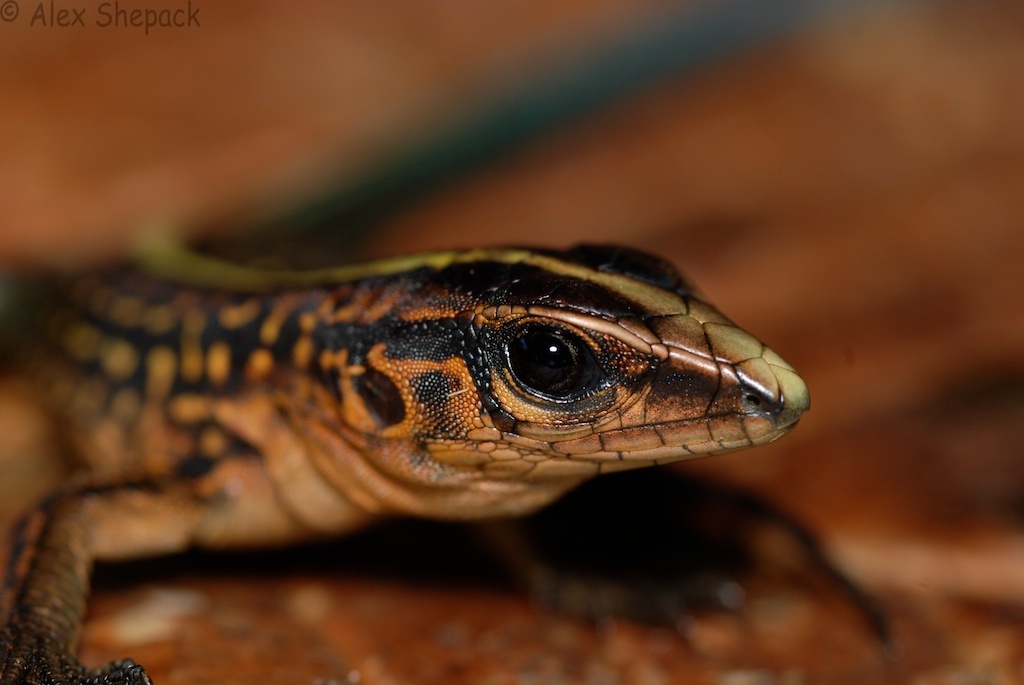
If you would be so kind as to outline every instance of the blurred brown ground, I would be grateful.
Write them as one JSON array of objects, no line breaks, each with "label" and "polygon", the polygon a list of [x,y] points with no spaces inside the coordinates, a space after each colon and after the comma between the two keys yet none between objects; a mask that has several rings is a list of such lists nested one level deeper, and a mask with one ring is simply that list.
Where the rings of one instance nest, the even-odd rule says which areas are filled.
[{"label": "blurred brown ground", "polygon": [[[206,574],[201,567],[103,585],[92,602],[81,655],[89,664],[129,655],[148,666],[159,684],[190,683],[637,683],[1011,683],[1024,681],[1024,125],[1024,5],[1009,0],[954,3],[855,18],[748,53],[619,104],[421,203],[378,231],[374,250],[382,254],[425,248],[503,243],[562,245],[583,241],[624,243],[670,257],[728,314],[764,339],[800,370],[812,389],[814,408],[793,435],[765,449],[684,465],[685,469],[756,490],[814,529],[843,566],[881,598],[892,617],[903,657],[887,664],[850,612],[819,592],[785,584],[755,589],[739,623],[713,614],[697,622],[689,644],[669,631],[622,623],[603,630],[533,608],[526,599],[489,587],[450,588],[289,566],[286,571]],[[390,8],[366,3],[204,2],[201,29],[142,31],[28,27],[30,3],[22,3],[20,20],[0,27],[0,264],[17,269],[73,265],[116,257],[155,232],[260,215],[309,188],[328,169],[345,176],[407,136],[582,41],[663,9],[658,3],[435,3]],[[0,392],[0,518],[7,521],[58,476],[47,449],[54,441],[16,378],[4,377]]]}]

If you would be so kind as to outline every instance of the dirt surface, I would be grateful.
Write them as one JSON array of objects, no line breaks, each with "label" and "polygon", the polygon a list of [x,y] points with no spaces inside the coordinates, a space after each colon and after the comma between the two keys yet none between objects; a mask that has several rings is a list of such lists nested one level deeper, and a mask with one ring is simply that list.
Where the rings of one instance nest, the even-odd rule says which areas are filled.
[{"label": "dirt surface", "polygon": [[[618,621],[599,626],[543,610],[483,572],[421,573],[419,556],[385,554],[370,568],[359,544],[224,558],[206,554],[101,571],[80,653],[89,664],[129,655],[147,666],[159,685],[179,683],[624,683],[1013,683],[1024,679],[1024,354],[1024,7],[1010,1],[949,4],[857,18],[751,52],[630,99],[414,206],[378,230],[373,249],[381,255],[425,248],[505,243],[563,245],[583,241],[624,243],[663,255],[679,265],[721,309],[763,339],[800,370],[811,388],[814,408],[792,435],[761,450],[682,465],[684,472],[754,491],[815,531],[841,566],[880,599],[893,621],[896,658],[886,658],[853,608],[794,557],[791,542],[770,535],[760,541],[769,560],[743,577],[748,600],[740,612],[701,611],[680,630]],[[155,232],[200,219],[256,214],[309,186],[320,169],[348,170],[512,72],[659,6],[607,1],[582,7],[561,3],[402,11],[336,2],[288,12],[260,2],[202,5],[203,29],[135,33],[1,25],[0,260],[16,268],[108,259]],[[8,373],[0,384],[0,517],[7,521],[60,477],[50,427],[30,403],[31,389]],[[436,548],[458,568],[463,562],[447,545]]]}]

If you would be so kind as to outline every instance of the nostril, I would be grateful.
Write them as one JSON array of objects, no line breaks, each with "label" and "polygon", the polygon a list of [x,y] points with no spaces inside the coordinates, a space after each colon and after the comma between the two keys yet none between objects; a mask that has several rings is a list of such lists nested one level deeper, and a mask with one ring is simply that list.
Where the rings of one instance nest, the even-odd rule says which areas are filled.
[{"label": "nostril", "polygon": [[781,398],[777,395],[769,390],[748,381],[743,384],[741,397],[743,405],[747,411],[759,413],[768,415],[774,418],[783,408]]},{"label": "nostril", "polygon": [[809,398],[806,386],[800,377],[788,368],[766,364],[767,370],[751,362],[746,368],[737,368],[738,388],[733,400],[743,412],[750,416],[762,417],[772,423],[776,429],[783,429],[793,426],[809,406]]},{"label": "nostril", "polygon": [[[735,401],[740,405],[740,410],[750,414],[760,415],[774,422],[779,419],[781,414],[785,411],[785,404],[782,394],[782,387],[776,382],[777,378],[772,374],[770,369],[756,377],[746,369],[738,369],[738,394],[733,396]],[[751,371],[765,371],[755,366]]]}]

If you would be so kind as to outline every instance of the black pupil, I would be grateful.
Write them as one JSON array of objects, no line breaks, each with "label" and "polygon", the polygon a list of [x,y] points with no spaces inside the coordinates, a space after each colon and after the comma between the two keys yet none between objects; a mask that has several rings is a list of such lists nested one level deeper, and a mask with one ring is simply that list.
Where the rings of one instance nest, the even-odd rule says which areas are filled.
[{"label": "black pupil", "polygon": [[517,380],[529,390],[557,399],[571,399],[592,386],[599,372],[598,366],[586,344],[575,335],[557,328],[537,325],[524,328],[509,344],[507,350],[510,367]]}]

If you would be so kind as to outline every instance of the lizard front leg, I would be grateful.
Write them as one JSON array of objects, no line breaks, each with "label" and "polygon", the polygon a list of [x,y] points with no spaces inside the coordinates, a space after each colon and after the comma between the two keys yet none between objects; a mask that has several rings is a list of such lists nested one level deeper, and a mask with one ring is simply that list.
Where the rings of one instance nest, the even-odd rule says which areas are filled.
[{"label": "lizard front leg", "polygon": [[74,656],[83,616],[94,559],[176,551],[187,545],[189,530],[199,518],[195,506],[183,501],[181,492],[163,492],[157,487],[140,483],[114,486],[81,485],[67,488],[51,496],[21,521],[14,533],[13,548],[2,598],[4,623],[0,637],[0,684],[5,685],[85,685],[149,683],[148,674],[131,661],[115,662],[95,671],[85,668]]},{"label": "lizard front leg", "polygon": [[77,484],[52,495],[21,521],[15,532],[7,579],[0,602],[4,623],[0,633],[0,685],[138,685],[150,682],[145,670],[130,661],[115,662],[94,671],[84,667],[75,656],[93,562],[165,555],[198,546],[214,548],[264,546],[310,533],[278,505],[273,488],[259,459],[227,460],[201,479],[170,478],[110,484]]}]

